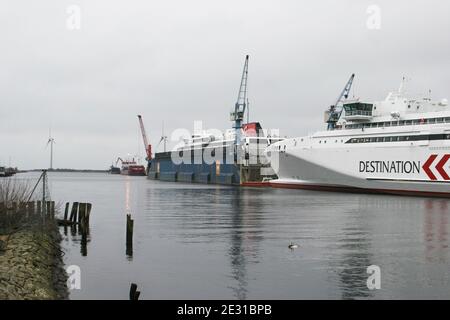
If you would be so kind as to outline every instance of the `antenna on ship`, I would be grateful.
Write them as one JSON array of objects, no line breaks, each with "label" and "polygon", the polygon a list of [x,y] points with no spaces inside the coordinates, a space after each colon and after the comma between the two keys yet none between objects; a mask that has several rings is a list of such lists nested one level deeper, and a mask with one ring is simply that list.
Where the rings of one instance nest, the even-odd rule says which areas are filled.
[{"label": "antenna on ship", "polygon": [[241,136],[241,132],[242,122],[244,118],[246,106],[247,106],[247,89],[248,67],[249,55],[246,55],[244,66],[242,74],[240,86],[237,101],[234,108],[230,115],[230,120],[235,122],[233,127],[236,133],[235,140],[235,144],[238,145],[240,144]]},{"label": "antenna on ship", "polygon": [[399,87],[398,93],[401,94],[402,94],[404,90],[404,86],[406,79],[406,78],[404,75],[403,77]]},{"label": "antenna on ship", "polygon": [[328,124],[328,130],[331,130],[335,128],[336,124],[340,118],[341,114],[342,114],[343,108],[342,106],[339,106],[339,104],[344,102],[344,100],[348,98],[353,82],[355,75],[356,74],[352,74],[350,78],[347,82],[343,90],[339,96],[334,104],[330,106],[329,110],[326,111],[327,120],[326,121]]}]

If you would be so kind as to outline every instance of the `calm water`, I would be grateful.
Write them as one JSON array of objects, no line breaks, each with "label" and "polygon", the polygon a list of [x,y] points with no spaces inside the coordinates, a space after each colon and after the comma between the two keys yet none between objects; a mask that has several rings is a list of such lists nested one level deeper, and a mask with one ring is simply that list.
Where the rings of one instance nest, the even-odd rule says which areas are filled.
[{"label": "calm water", "polygon": [[[148,180],[144,177],[131,177],[103,174],[61,173],[49,175],[53,200],[92,202],[90,235],[85,256],[81,253],[80,235],[73,236],[69,230],[63,241],[66,265],[79,265],[82,273],[81,290],[71,290],[71,299],[127,299],[130,282],[138,283],[142,299],[352,299],[402,299],[432,298],[450,299],[450,265],[449,238],[450,200],[369,195],[361,195],[274,189],[260,189],[159,182]],[[135,224],[133,257],[126,256],[125,237],[126,211],[131,212]],[[367,268],[370,264],[381,267],[381,289],[372,291],[367,288]],[[300,247],[293,251],[287,248],[291,240]]]}]

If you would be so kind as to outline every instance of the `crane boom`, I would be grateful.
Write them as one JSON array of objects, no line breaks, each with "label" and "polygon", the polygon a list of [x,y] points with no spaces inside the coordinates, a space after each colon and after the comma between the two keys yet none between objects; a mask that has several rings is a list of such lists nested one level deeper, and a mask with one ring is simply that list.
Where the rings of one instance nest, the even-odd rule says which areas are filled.
[{"label": "crane boom", "polygon": [[145,130],[145,129],[141,115],[138,115],[139,122],[142,135],[145,149],[146,150],[147,160],[151,160],[152,158],[151,146],[148,142],[147,136]]},{"label": "crane boom", "polygon": [[236,131],[236,144],[240,144],[240,132],[242,125],[242,123],[247,105],[247,90],[248,68],[249,57],[250,56],[246,55],[244,66],[241,79],[237,100],[234,109],[231,113],[230,121],[234,121],[234,128]]},{"label": "crane boom", "polygon": [[337,100],[334,106],[336,106],[342,101],[342,97],[343,98],[347,99],[350,92],[355,75],[356,74],[352,74],[350,78],[346,84],[343,90]]},{"label": "crane boom", "polygon": [[348,98],[353,82],[355,75],[356,74],[352,74],[350,78],[347,82],[343,90],[337,99],[335,103],[331,106],[330,107],[328,111],[327,111],[329,116],[327,121],[329,130],[334,129],[334,128],[340,117],[343,109],[341,105],[338,111],[338,106],[343,100]]}]

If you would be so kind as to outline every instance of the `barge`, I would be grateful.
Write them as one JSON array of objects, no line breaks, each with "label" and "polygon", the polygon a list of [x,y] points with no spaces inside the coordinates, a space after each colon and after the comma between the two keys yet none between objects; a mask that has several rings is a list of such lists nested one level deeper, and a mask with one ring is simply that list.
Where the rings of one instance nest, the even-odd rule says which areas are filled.
[{"label": "barge", "polygon": [[[190,182],[209,184],[242,185],[249,183],[257,183],[276,178],[275,172],[271,168],[264,151],[270,145],[284,139],[279,137],[278,130],[264,130],[259,122],[248,122],[247,82],[248,72],[248,56],[246,56],[240,84],[237,102],[230,114],[230,119],[233,124],[232,128],[227,130],[223,133],[212,132],[207,130],[195,133],[189,137],[185,137],[179,146],[170,151],[158,152],[152,158],[151,147],[147,142],[141,116],[139,116],[142,132],[147,150],[148,160],[147,174],[149,179],[176,182]],[[247,123],[244,123],[244,117],[247,110]]]}]

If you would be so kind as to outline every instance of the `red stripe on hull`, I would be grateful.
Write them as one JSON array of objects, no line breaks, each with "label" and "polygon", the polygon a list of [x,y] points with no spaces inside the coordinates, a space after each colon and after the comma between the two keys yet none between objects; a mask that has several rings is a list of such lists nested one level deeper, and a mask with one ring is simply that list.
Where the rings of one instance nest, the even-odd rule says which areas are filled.
[{"label": "red stripe on hull", "polygon": [[353,187],[328,186],[316,185],[297,184],[279,183],[270,183],[270,186],[274,188],[302,189],[311,190],[323,191],[340,192],[361,193],[380,194],[403,195],[412,196],[420,196],[431,197],[450,198],[450,193],[435,192],[404,190],[380,189],[359,188]]},{"label": "red stripe on hull", "polygon": [[298,189],[318,191],[341,192],[353,193],[368,194],[388,194],[393,195],[416,196],[434,197],[445,198],[450,198],[450,193],[434,192],[421,191],[403,190],[381,189],[357,188],[358,187],[331,186],[300,184],[279,183],[263,182],[245,182],[240,185],[247,187],[270,187],[275,188],[294,189]]}]

